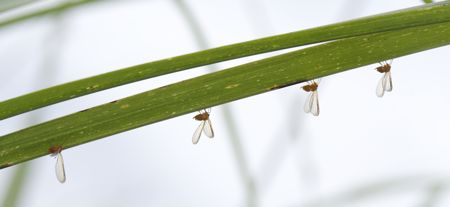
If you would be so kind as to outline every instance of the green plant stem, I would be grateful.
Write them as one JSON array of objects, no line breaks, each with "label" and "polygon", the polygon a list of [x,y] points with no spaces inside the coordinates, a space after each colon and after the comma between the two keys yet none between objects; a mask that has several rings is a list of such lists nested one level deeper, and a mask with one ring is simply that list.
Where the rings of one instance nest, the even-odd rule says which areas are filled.
[{"label": "green plant stem", "polygon": [[437,23],[450,22],[450,1],[440,2],[441,3],[428,4],[416,7],[358,19],[350,21],[269,37],[220,47],[143,64],[79,80],[48,88],[1,102],[0,103],[0,120],[56,103],[103,90],[129,83],[162,75],[219,62],[293,47],[339,39],[408,28]]},{"label": "green plant stem", "polygon": [[0,137],[0,169],[47,154],[50,147],[60,145],[65,149],[108,136],[206,108],[278,89],[309,80],[318,78],[341,72],[362,66],[450,44],[450,23],[440,23],[431,25],[392,31],[344,39],[284,54],[238,66],[232,68],[190,79],[166,86],[69,115],[34,126]]}]

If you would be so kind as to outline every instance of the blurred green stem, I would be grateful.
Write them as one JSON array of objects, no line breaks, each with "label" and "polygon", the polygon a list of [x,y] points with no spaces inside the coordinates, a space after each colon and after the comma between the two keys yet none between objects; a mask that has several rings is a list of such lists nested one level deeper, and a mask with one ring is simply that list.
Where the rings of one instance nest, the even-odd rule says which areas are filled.
[{"label": "blurred green stem", "polygon": [[0,13],[17,8],[28,4],[37,2],[40,0],[0,0]]},{"label": "blurred green stem", "polygon": [[3,202],[1,206],[4,207],[13,207],[17,206],[17,202],[18,202],[22,193],[23,187],[26,179],[27,173],[29,170],[28,163],[23,163],[25,164],[18,165],[15,170],[7,191]]},{"label": "blurred green stem", "polygon": [[322,196],[322,198],[316,200],[311,202],[307,202],[296,206],[309,207],[324,207],[331,206],[329,207],[342,206],[360,206],[358,205],[351,205],[358,202],[376,197],[384,194],[389,196],[423,188],[438,183],[442,186],[446,185],[447,187],[449,184],[449,178],[438,178],[431,176],[403,176],[401,177],[393,178],[381,180],[358,186],[359,187],[354,187],[350,190],[343,191],[332,196]]},{"label": "blurred green stem", "polygon": [[59,13],[64,11],[87,3],[93,2],[96,0],[67,0],[69,1],[65,1],[62,3],[56,4],[52,6],[46,8],[15,16],[16,17],[9,18],[4,20],[0,20],[0,28],[26,20],[45,15]]},{"label": "blurred green stem", "polygon": [[439,180],[435,182],[426,187],[425,192],[425,200],[420,203],[419,207],[431,207],[438,206],[439,204],[440,199],[444,198],[443,197],[444,192],[448,189],[445,188],[448,188],[448,183],[446,184]]},{"label": "blurred green stem", "polygon": [[[223,105],[221,108],[227,131],[230,135],[231,148],[235,157],[239,174],[244,185],[247,196],[246,197],[246,203],[248,207],[257,206],[257,193],[255,184],[254,179],[250,172],[248,163],[238,130],[236,125],[235,119],[233,115],[232,110],[229,105]],[[199,49],[203,50],[209,48],[209,46],[206,40],[206,37],[193,13],[188,6],[183,0],[174,0],[175,4],[177,8],[181,13],[190,28],[194,38],[199,48]],[[214,72],[218,70],[215,65],[211,65],[207,67],[210,72]]]}]

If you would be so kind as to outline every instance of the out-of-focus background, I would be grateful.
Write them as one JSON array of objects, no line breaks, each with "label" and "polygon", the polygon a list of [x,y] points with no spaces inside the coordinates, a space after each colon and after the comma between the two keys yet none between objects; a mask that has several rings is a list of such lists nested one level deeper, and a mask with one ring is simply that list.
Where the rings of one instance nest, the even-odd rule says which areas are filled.
[{"label": "out-of-focus background", "polygon": [[[0,205],[11,196],[11,182],[18,172],[24,172],[23,185],[19,190],[16,206],[25,207],[164,206],[295,206],[303,207],[346,206],[442,207],[450,205],[450,132],[449,57],[450,47],[442,47],[393,60],[392,71],[394,90],[381,98],[375,96],[375,87],[381,75],[374,70],[376,64],[323,78],[319,90],[321,113],[318,118],[303,112],[303,103],[307,94],[295,86],[229,103],[212,109],[211,118],[216,135],[214,139],[202,137],[198,145],[192,145],[191,137],[198,124],[190,114],[112,136],[63,151],[68,182],[61,184],[56,180],[54,171],[55,159],[49,155],[0,171]],[[323,1],[270,0],[112,0],[88,2],[64,11],[0,27],[0,101],[46,87],[138,64],[218,46],[304,29],[345,20],[424,4],[418,0],[391,1],[387,0],[327,0]],[[6,134],[28,126],[107,102],[178,81],[207,73],[211,68],[204,67],[135,83],[62,103],[2,121],[0,125],[0,134]],[[37,1],[7,12],[1,11],[0,21],[63,1]],[[270,56],[279,52],[215,64],[217,70]],[[4,5],[15,1],[2,0]]]}]

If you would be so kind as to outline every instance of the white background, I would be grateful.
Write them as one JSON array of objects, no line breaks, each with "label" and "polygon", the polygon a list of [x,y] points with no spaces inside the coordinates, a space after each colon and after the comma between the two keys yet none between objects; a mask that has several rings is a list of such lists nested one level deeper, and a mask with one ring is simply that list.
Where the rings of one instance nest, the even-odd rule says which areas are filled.
[{"label": "white background", "polygon": [[[236,121],[247,165],[256,184],[256,201],[259,206],[423,206],[433,185],[443,186],[443,190],[437,198],[435,206],[449,206],[450,200],[445,188],[448,184],[450,148],[450,115],[449,46],[395,59],[392,70],[394,90],[381,98],[375,96],[375,87],[381,75],[373,70],[377,65],[371,65],[324,78],[319,88],[321,112],[319,118],[303,112],[303,102],[307,94],[295,86],[229,103]],[[57,181],[54,172],[55,159],[47,156],[28,162],[30,169],[20,206],[27,207],[133,206],[246,206],[247,191],[241,177],[222,113],[222,107],[214,107],[210,116],[217,136],[213,139],[202,137],[198,145],[192,145],[191,136],[198,124],[190,114],[112,136],[63,151],[68,182],[61,184]],[[41,18],[0,29],[0,100],[4,100],[39,89],[133,65],[192,52],[199,50],[189,27],[173,1],[168,0],[104,1],[87,5],[58,16]],[[387,0],[369,1],[336,0],[314,1],[279,0],[275,1],[237,0],[204,1],[199,0],[186,0],[205,33],[210,47],[219,46],[303,29],[422,4],[419,0],[391,1]],[[37,123],[181,80],[204,74],[204,67],[135,83],[62,103],[0,122],[0,135],[6,134],[30,125],[29,117],[40,114],[41,119]],[[16,167],[0,170],[0,200],[4,194]],[[221,69],[269,56],[265,54],[218,64]]]}]

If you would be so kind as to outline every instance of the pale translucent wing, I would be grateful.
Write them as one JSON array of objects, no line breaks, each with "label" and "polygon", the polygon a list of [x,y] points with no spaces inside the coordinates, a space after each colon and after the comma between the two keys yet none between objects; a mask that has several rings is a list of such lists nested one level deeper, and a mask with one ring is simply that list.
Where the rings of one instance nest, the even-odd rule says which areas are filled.
[{"label": "pale translucent wing", "polygon": [[382,78],[382,87],[384,91],[386,91],[387,83],[387,77],[388,79],[387,73],[384,73],[383,77]]},{"label": "pale translucent wing", "polygon": [[193,144],[197,144],[199,141],[201,134],[202,131],[205,125],[205,121],[201,121],[200,125],[197,128],[194,133],[192,138],[192,142]]},{"label": "pale translucent wing", "polygon": [[389,71],[390,72],[386,72],[385,77],[385,91],[391,92],[393,88],[392,81],[391,72]]},{"label": "pale translucent wing", "polygon": [[383,97],[385,89],[384,91],[384,87],[385,77],[384,74],[380,80],[379,80],[376,90],[376,95],[379,97]]},{"label": "pale translucent wing", "polygon": [[61,153],[58,153],[57,156],[57,160],[55,168],[57,178],[60,183],[64,183],[66,180],[66,178],[64,166],[64,161],[62,156]]},{"label": "pale translucent wing", "polygon": [[311,108],[311,112],[314,116],[318,116],[320,112],[319,105],[318,93],[317,91],[313,91],[312,93],[311,100],[311,104],[312,104]]},{"label": "pale translucent wing", "polygon": [[311,112],[312,104],[312,93],[309,93],[306,100],[305,99],[304,111],[307,113]]},{"label": "pale translucent wing", "polygon": [[206,136],[210,138],[213,138],[214,137],[214,133],[212,127],[212,125],[210,119],[208,119],[205,121],[203,122],[207,122],[206,123],[203,130]]}]

